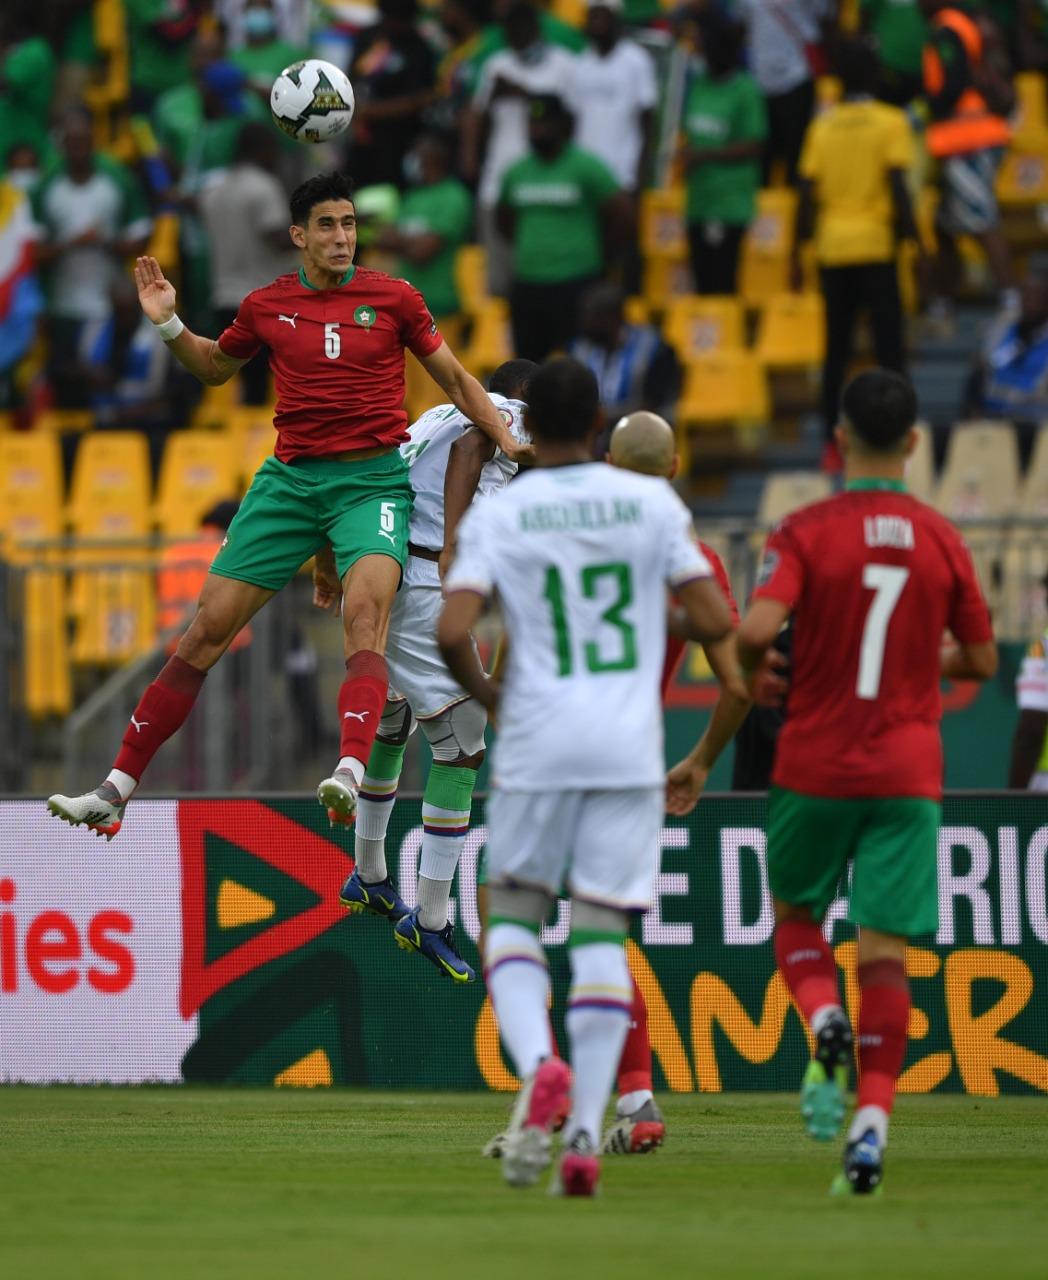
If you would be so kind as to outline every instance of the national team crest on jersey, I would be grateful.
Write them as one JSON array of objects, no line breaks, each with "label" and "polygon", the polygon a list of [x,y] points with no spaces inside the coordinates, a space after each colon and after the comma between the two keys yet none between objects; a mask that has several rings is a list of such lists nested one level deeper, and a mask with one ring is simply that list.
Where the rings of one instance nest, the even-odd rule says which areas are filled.
[{"label": "national team crest on jersey", "polygon": [[354,313],[353,317],[356,324],[369,330],[377,320],[377,312],[370,306],[365,304],[357,307]]},{"label": "national team crest on jersey", "polygon": [[761,587],[768,584],[774,575],[780,561],[780,555],[775,550],[766,550],[757,575],[756,584]]}]

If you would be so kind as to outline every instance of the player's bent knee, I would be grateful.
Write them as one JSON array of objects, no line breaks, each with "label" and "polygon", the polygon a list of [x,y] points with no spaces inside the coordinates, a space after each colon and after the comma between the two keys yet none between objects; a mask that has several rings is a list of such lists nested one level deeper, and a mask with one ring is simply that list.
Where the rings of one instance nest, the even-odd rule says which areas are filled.
[{"label": "player's bent knee", "polygon": [[[421,721],[421,727],[429,743],[434,760],[440,763],[461,767],[478,768],[483,759],[487,718],[484,708],[473,699],[466,699],[447,708],[435,716]],[[469,762],[478,757],[478,761],[475,765]]]},{"label": "player's bent knee", "polygon": [[542,890],[531,888],[489,885],[488,890],[488,920],[503,918],[529,925],[541,926],[548,916],[553,896]]},{"label": "player's bent knee", "polygon": [[403,746],[418,726],[407,701],[387,701],[380,722],[377,739],[391,746]]},{"label": "player's bent knee", "polygon": [[571,899],[571,935],[595,934],[608,935],[617,934],[624,938],[629,929],[629,914],[623,910],[583,900]]}]

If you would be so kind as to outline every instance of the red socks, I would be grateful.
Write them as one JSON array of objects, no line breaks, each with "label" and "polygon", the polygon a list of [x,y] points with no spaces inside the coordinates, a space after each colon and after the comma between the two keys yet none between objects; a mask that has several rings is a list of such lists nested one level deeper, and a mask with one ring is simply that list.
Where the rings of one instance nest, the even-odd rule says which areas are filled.
[{"label": "red socks", "polygon": [[906,1052],[910,1006],[909,984],[903,963],[895,960],[879,960],[860,965],[857,973],[860,990],[860,1006],[858,1036],[858,1107],[874,1106],[891,1113],[896,1086]]},{"label": "red socks", "polygon": [[173,655],[158,674],[154,682],[147,687],[132,716],[122,741],[122,746],[113,767],[139,780],[160,746],[180,728],[188,716],[207,674]]},{"label": "red socks", "polygon": [[366,764],[377,732],[388,692],[388,679],[386,663],[382,655],[373,651],[361,650],[346,661],[346,676],[339,690],[338,700],[341,740],[340,757],[353,757]]},{"label": "red socks", "polygon": [[830,947],[818,926],[810,922],[787,920],[778,924],[775,934],[775,952],[777,965],[801,1014],[810,1027],[815,1012],[827,1006],[840,1006],[841,1002],[835,961]]},{"label": "red socks", "polygon": [[636,981],[631,972],[633,995],[630,1011],[630,1023],[619,1064],[617,1086],[619,1096],[643,1090],[652,1091],[652,1054],[648,1033],[646,1001]]}]

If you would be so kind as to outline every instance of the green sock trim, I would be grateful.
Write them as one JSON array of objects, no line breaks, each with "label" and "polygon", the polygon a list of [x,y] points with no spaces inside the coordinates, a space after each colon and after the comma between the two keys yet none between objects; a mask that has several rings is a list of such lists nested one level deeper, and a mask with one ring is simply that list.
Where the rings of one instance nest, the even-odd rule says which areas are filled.
[{"label": "green sock trim", "polygon": [[366,775],[377,781],[394,781],[400,778],[407,744],[392,744],[376,738],[367,762]]},{"label": "green sock trim", "polygon": [[533,933],[537,936],[540,935],[542,926],[533,922],[514,918],[506,916],[492,916],[489,920],[486,926],[488,930],[499,924],[506,924],[519,926]]},{"label": "green sock trim", "polygon": [[608,943],[620,945],[624,944],[626,933],[613,930],[572,929],[567,944],[569,948],[601,943]]},{"label": "green sock trim", "polygon": [[454,812],[468,812],[471,808],[472,798],[478,774],[477,770],[435,763],[430,768],[423,796],[423,803]]}]

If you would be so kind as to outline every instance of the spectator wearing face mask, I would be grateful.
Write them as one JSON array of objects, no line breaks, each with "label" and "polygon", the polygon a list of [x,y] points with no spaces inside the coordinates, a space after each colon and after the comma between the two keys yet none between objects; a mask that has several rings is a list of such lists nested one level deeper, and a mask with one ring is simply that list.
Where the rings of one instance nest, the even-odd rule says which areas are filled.
[{"label": "spectator wearing face mask", "polygon": [[451,147],[442,135],[429,133],[423,135],[407,158],[406,166],[413,181],[401,204],[396,224],[380,233],[377,246],[398,256],[396,274],[408,279],[422,294],[437,323],[460,312],[460,302],[455,277],[456,250],[469,239],[473,217],[473,203],[469,191],[451,172]]}]

